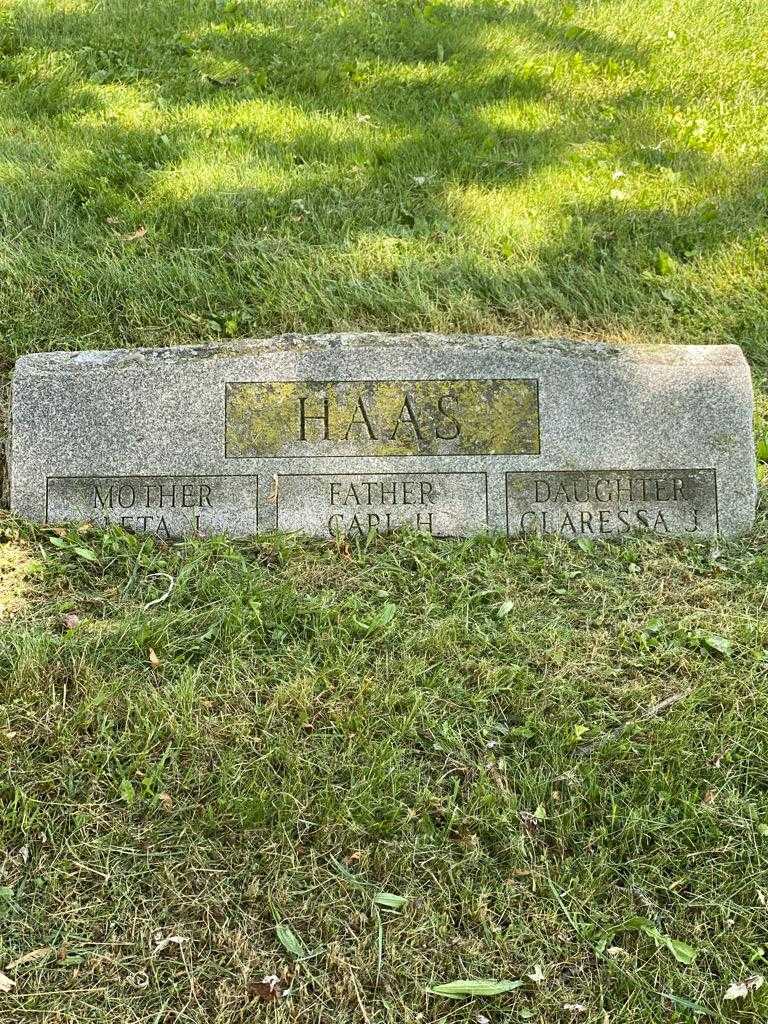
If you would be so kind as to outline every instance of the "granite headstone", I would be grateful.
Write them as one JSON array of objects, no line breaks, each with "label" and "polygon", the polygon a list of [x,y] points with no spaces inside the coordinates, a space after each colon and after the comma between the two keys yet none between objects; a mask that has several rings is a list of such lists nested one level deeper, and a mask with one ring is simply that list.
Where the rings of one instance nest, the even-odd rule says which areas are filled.
[{"label": "granite headstone", "polygon": [[166,538],[195,533],[243,536],[278,528],[324,536],[355,535],[407,525],[441,536],[462,536],[485,530],[613,538],[636,530],[695,538],[742,532],[753,524],[756,498],[752,384],[747,362],[737,346],[644,346],[466,336],[341,334],[282,337],[193,347],[33,354],[18,359],[13,377],[10,458],[11,509],[36,521],[113,523]]}]

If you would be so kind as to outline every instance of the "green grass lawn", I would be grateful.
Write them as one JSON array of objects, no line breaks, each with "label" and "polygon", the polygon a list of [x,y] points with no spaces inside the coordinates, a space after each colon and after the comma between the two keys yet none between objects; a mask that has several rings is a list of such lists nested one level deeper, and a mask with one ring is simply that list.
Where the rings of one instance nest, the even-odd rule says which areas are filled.
[{"label": "green grass lawn", "polygon": [[[768,974],[768,520],[765,506],[751,535],[736,542],[684,546],[639,539],[615,545],[488,539],[443,544],[410,534],[349,547],[279,537],[160,546],[126,534],[38,530],[4,515],[0,523],[0,1016],[1,1024],[248,1024],[253,1021],[383,1024],[750,1022],[768,1019],[768,984],[727,1000],[729,986]],[[81,0],[0,0],[0,372],[24,351],[186,342],[294,330],[413,329],[742,344],[756,374],[759,437],[768,430],[768,8],[763,0],[423,0]],[[455,1001],[427,991],[460,978],[523,982],[509,993]]]}]

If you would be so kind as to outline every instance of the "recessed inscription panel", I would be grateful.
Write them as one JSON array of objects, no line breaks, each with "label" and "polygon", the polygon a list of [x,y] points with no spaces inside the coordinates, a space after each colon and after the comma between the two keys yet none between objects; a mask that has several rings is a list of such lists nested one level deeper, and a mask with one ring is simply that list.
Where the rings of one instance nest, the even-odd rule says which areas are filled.
[{"label": "recessed inscription panel", "polygon": [[194,534],[209,535],[224,533],[236,536],[247,536],[258,531],[258,480],[257,476],[150,476],[48,477],[46,522],[89,521],[101,526],[118,525],[135,532],[151,534],[162,539]]},{"label": "recessed inscription panel", "polygon": [[635,531],[650,531],[660,535],[709,536],[718,533],[718,516],[716,474],[714,469],[679,470],[671,469],[507,472],[506,479],[508,533],[512,535],[529,533],[595,537],[617,536]]},{"label": "recessed inscription panel", "polygon": [[453,380],[228,383],[226,387],[225,414],[225,453],[228,458],[380,456],[539,454],[538,388],[536,380]]},{"label": "recessed inscription panel", "polygon": [[277,479],[277,527],[282,530],[307,532],[319,536],[362,536],[375,529],[383,533],[405,525],[438,536],[466,536],[485,529],[488,521],[486,475],[482,473],[456,473],[312,474],[280,475]]}]

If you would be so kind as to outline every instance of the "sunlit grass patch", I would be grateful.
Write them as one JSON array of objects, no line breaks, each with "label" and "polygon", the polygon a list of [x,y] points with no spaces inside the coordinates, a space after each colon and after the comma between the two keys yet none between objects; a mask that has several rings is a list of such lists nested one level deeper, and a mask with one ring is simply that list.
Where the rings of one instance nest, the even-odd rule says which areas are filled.
[{"label": "sunlit grass patch", "polygon": [[[86,3],[69,8],[17,0],[5,14],[0,42],[5,124],[2,215],[12,240],[0,257],[0,289],[12,350],[71,345],[78,335],[106,345],[207,337],[234,320],[248,333],[343,326],[572,333],[688,340],[741,339],[756,362],[762,362],[762,271],[733,241],[759,238],[762,213],[763,104],[759,55],[768,27],[722,0],[706,13],[688,2],[598,5],[450,3],[329,6],[259,3],[125,4],[110,12]],[[362,253],[366,238],[401,236],[411,253],[390,295],[386,281],[360,282],[354,261],[336,258],[340,244]],[[648,286],[659,250],[674,256],[669,282]],[[114,235],[129,237],[141,226],[147,230],[120,259],[113,259]],[[290,265],[253,250],[256,241],[290,252]],[[720,279],[704,268],[727,250]],[[232,252],[242,254],[242,274],[230,274]],[[180,295],[175,312],[167,303],[171,292]],[[145,274],[142,256],[158,256]]]},{"label": "sunlit grass patch", "polygon": [[28,544],[8,540],[0,544],[0,619],[7,619],[14,615],[18,615],[26,610],[31,596],[35,591],[35,578],[40,566],[38,559]]}]

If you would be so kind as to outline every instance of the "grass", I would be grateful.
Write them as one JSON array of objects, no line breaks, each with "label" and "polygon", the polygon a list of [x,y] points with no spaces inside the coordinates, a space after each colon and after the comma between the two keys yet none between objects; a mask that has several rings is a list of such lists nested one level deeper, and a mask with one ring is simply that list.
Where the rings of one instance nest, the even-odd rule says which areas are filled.
[{"label": "grass", "polygon": [[742,343],[755,364],[766,370],[766,162],[768,107],[763,56],[768,45],[768,17],[762,0],[614,0],[572,3],[507,0],[339,0],[208,0],[121,2],[6,0],[0,11],[0,220],[5,238],[0,257],[0,304],[6,360],[33,349],[166,343],[222,334],[358,328],[546,333]]},{"label": "grass", "polygon": [[[768,973],[768,655],[766,509],[744,540],[689,546],[635,539],[618,546],[488,538],[448,544],[413,535],[328,546],[284,536],[163,546],[118,532],[56,533],[4,517],[0,523],[0,988],[0,1022],[189,1024],[279,1021],[650,1024],[657,1021],[758,1022],[768,1016],[768,985],[727,1002],[730,984]],[[742,344],[756,373],[759,435],[766,435],[766,196],[768,10],[760,0],[606,0],[599,2],[314,2],[5,0],[0,14],[0,367],[29,350],[174,343],[286,330],[427,329]],[[509,993],[455,1002],[426,990],[459,979],[522,981]]]},{"label": "grass", "polygon": [[[0,1005],[12,1021],[236,1021],[260,1019],[333,1021],[535,1020],[688,1021],[692,1003],[710,1020],[761,1020],[768,1006],[760,990],[740,1015],[721,1000],[729,984],[764,969],[768,836],[766,776],[768,677],[768,556],[762,543],[688,547],[637,540],[620,546],[480,540],[446,545],[414,534],[352,548],[273,537],[236,546],[223,542],[191,543],[168,549],[120,532],[57,535],[5,523],[6,544],[27,566],[14,588],[16,614],[0,645],[5,698],[0,738],[10,764],[3,786],[2,964],[42,947],[40,958],[11,972],[18,987]],[[488,977],[526,982],[515,992],[467,1007],[424,993],[439,982]],[[643,932],[619,927],[639,915],[698,952],[688,967]],[[261,1009],[260,982],[276,974],[293,995]],[[279,939],[277,925],[288,925],[306,955],[297,962]],[[397,913],[375,903],[380,891],[406,897]],[[643,717],[669,699],[678,701],[653,717]],[[153,952],[171,935],[185,939]],[[545,980],[529,981],[539,964]]]}]

